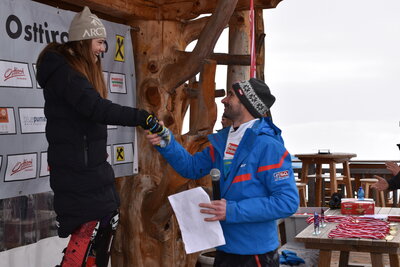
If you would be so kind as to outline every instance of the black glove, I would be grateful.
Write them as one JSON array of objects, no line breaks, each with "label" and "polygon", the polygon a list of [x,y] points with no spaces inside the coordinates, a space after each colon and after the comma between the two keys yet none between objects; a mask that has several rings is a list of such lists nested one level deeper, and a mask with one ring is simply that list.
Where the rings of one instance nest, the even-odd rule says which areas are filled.
[{"label": "black glove", "polygon": [[150,129],[150,125],[148,124],[148,120],[152,117],[154,116],[152,115],[145,110],[139,108],[137,117],[138,121],[138,123],[144,130]]},{"label": "black glove", "polygon": [[161,138],[161,140],[159,146],[164,148],[165,147],[171,142],[171,134],[168,128],[165,127],[159,123],[158,118],[151,114],[150,113],[146,120],[145,126],[141,126],[145,129],[148,130],[152,133],[154,134],[158,134]]},{"label": "black glove", "polygon": [[146,126],[149,131],[154,134],[155,133],[161,136],[164,132],[166,128],[162,125],[160,124],[158,119],[154,115],[150,114],[146,121]]}]

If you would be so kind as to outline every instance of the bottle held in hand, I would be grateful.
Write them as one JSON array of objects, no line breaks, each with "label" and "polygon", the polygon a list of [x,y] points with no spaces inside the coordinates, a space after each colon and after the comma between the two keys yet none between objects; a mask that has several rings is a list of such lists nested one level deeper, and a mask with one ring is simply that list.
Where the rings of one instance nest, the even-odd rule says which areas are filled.
[{"label": "bottle held in hand", "polygon": [[159,146],[163,148],[167,146],[169,144],[170,140],[170,133],[169,129],[160,124],[158,120],[154,115],[151,115],[147,118],[146,123],[149,128],[149,130],[151,133],[159,135],[161,138],[161,140]]}]

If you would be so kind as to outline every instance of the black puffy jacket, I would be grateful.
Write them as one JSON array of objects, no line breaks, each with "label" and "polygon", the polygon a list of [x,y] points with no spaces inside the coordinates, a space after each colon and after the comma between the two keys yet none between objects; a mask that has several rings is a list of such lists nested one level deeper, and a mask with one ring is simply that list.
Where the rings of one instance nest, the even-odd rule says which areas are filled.
[{"label": "black puffy jacket", "polygon": [[99,219],[109,214],[118,208],[120,201],[114,185],[114,173],[112,168],[106,160],[107,156],[106,148],[107,142],[107,124],[129,126],[144,125],[147,112],[133,108],[119,105],[102,98],[95,90],[87,79],[76,71],[68,64],[63,56],[55,52],[48,51],[43,56],[41,61],[37,67],[37,79],[44,92],[45,103],[44,112],[47,119],[46,132],[46,137],[49,144],[48,151],[48,162],[50,169],[50,185],[54,193],[54,207],[60,227],[58,232],[60,237],[66,237],[81,224],[92,220]]}]

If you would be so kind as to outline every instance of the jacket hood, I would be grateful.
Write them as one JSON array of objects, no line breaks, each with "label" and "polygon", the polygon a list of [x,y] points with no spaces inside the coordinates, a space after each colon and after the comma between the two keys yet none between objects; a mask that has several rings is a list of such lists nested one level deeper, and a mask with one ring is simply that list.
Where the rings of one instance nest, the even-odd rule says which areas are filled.
[{"label": "jacket hood", "polygon": [[[265,134],[272,137],[278,141],[283,144],[284,142],[281,136],[281,130],[272,122],[271,118],[267,117],[263,117],[257,122],[256,123],[253,127],[253,129],[256,133],[257,134]],[[258,125],[255,125],[257,124],[258,122]]]},{"label": "jacket hood", "polygon": [[40,86],[43,88],[45,87],[49,79],[52,75],[55,72],[61,67],[67,64],[67,63],[64,57],[56,52],[47,51],[44,55],[43,54],[40,64],[37,65],[37,71],[36,78]]}]

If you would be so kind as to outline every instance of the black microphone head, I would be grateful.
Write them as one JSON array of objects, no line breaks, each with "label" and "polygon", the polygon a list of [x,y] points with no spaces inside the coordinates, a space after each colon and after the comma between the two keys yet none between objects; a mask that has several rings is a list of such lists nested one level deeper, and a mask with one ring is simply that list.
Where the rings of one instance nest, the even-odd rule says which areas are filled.
[{"label": "black microphone head", "polygon": [[216,168],[212,168],[214,169],[211,169],[210,174],[213,182],[214,181],[219,181],[220,177],[220,170]]}]

